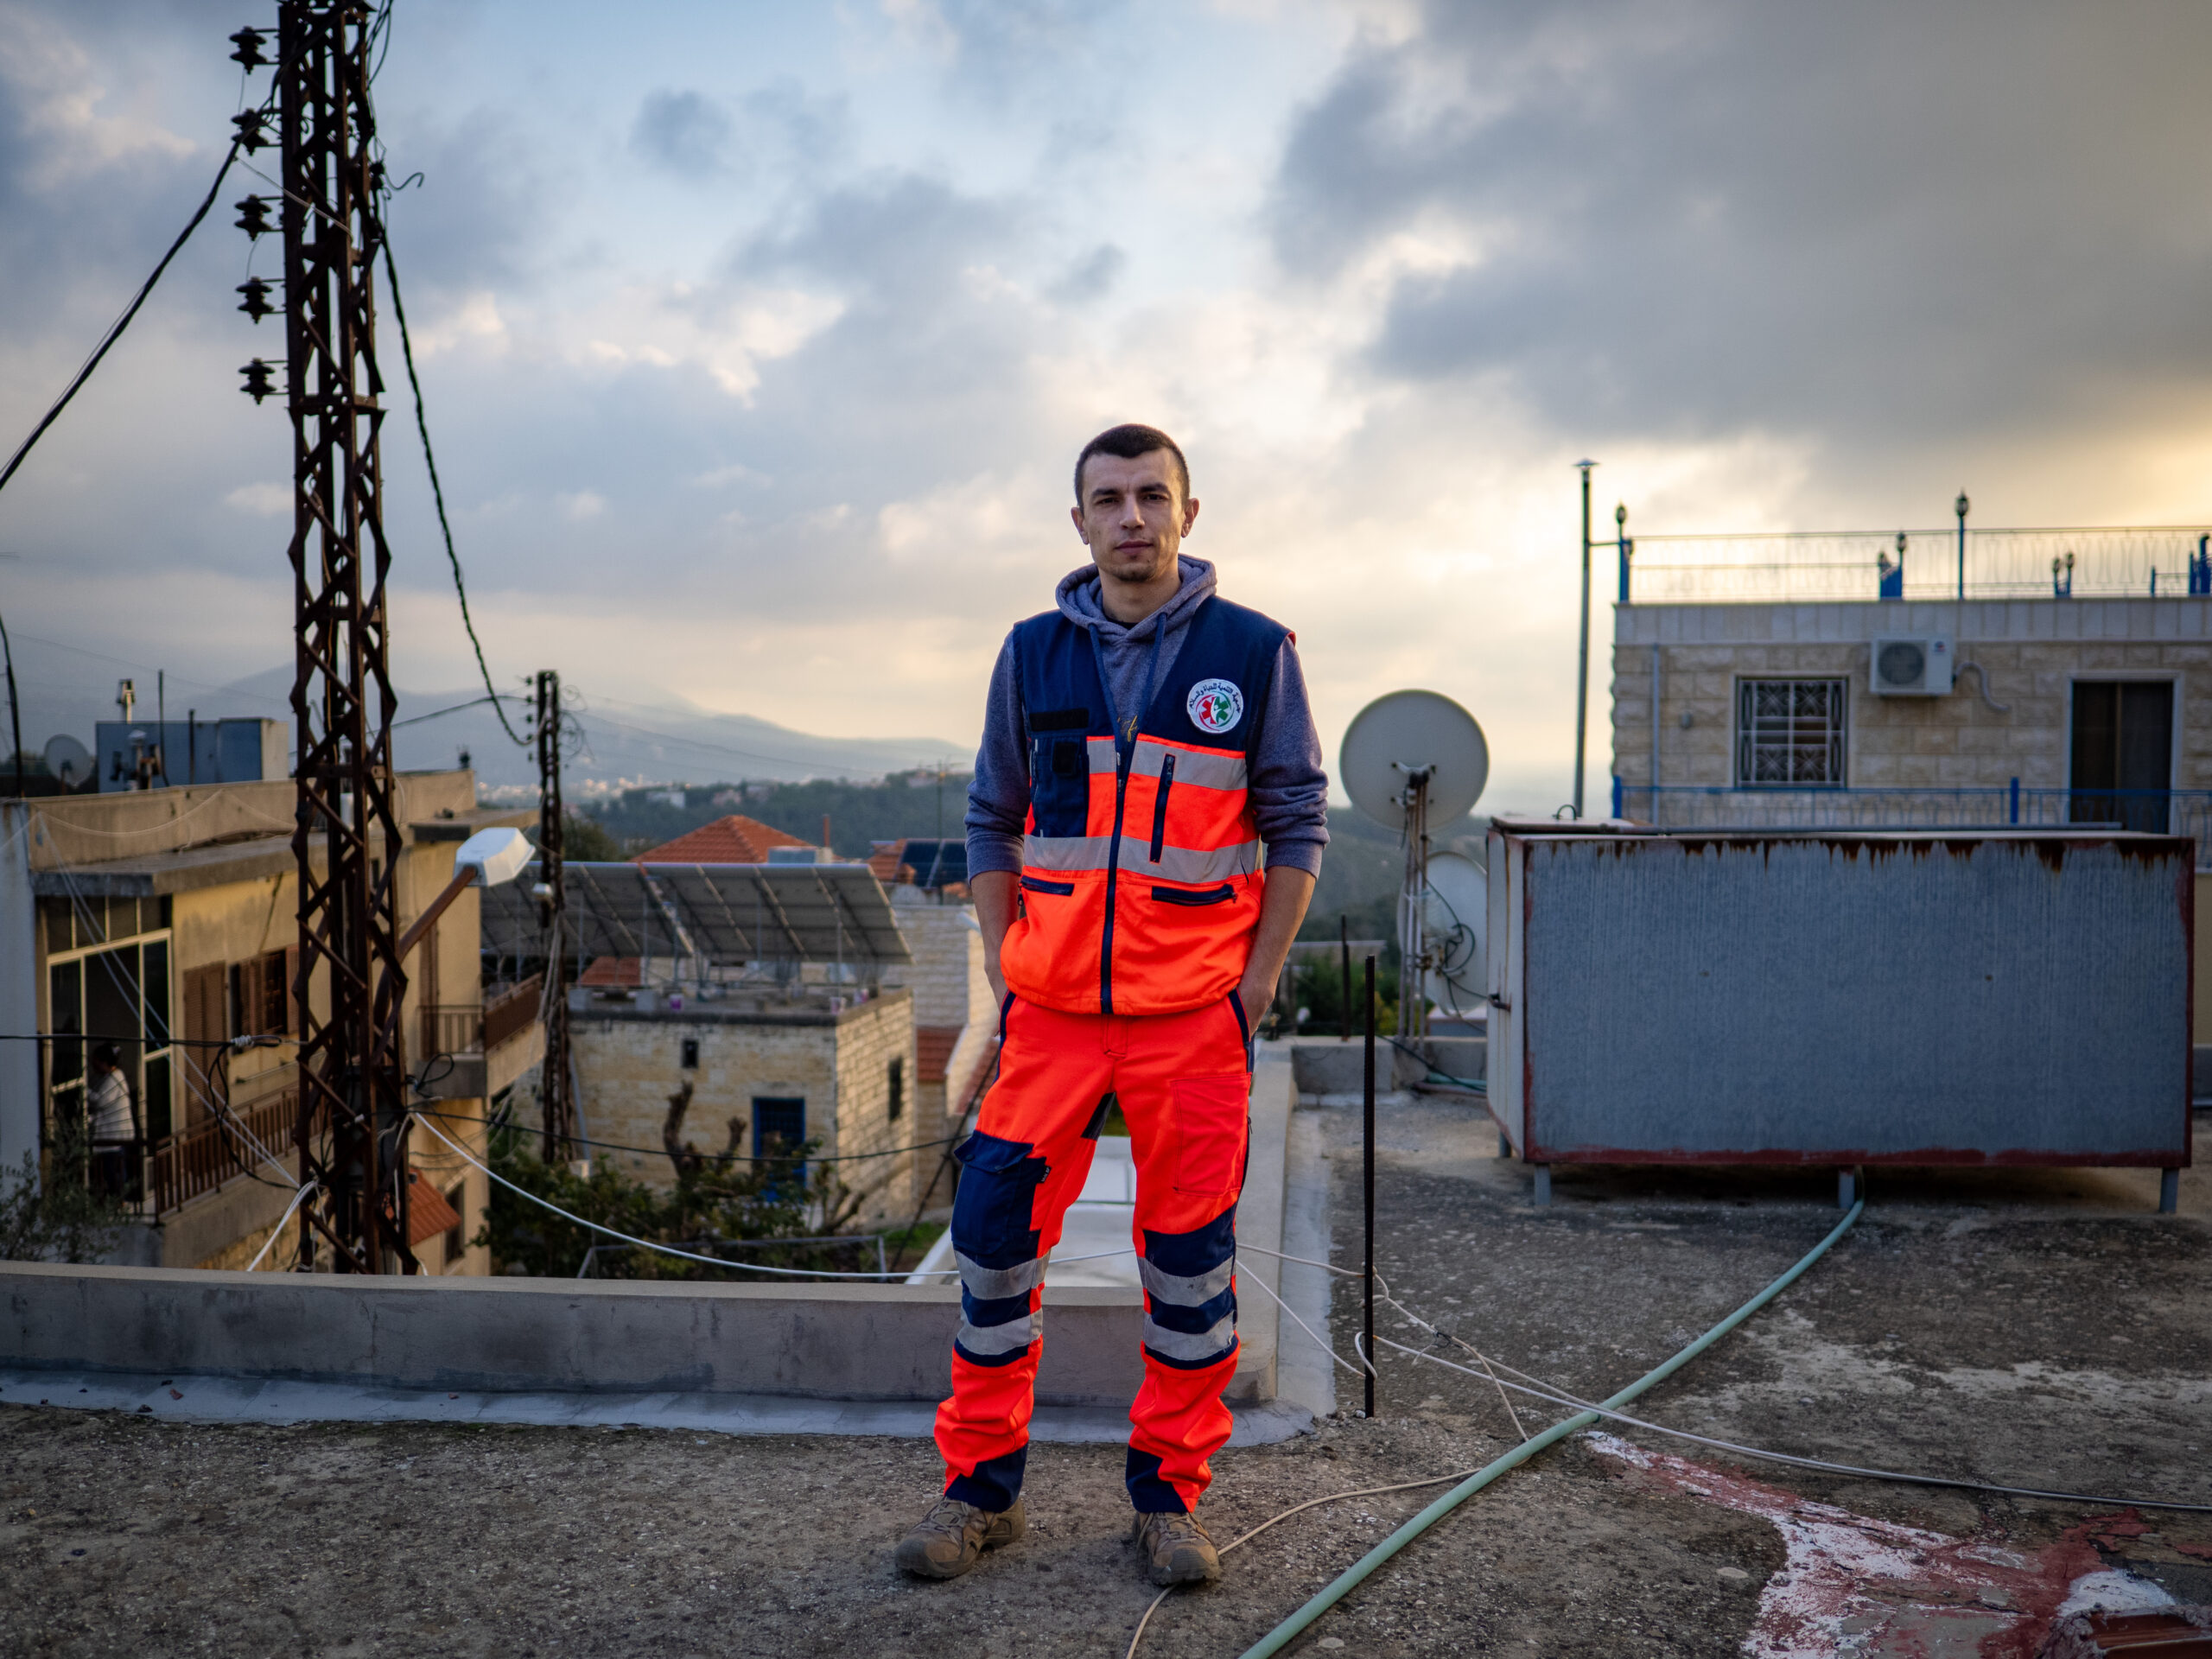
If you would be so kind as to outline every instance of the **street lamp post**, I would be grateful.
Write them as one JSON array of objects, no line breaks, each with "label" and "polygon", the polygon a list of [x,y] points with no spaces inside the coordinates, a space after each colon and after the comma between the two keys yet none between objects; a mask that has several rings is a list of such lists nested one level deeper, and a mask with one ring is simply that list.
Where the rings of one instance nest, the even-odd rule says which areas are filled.
[{"label": "street lamp post", "polygon": [[1591,470],[1598,462],[1586,459],[1575,463],[1580,472],[1581,496],[1581,588],[1574,767],[1572,796],[1573,810],[1578,821],[1584,816],[1584,783],[1588,690],[1591,567]]},{"label": "street lamp post", "polygon": [[1961,602],[1964,597],[1966,551],[1966,524],[1970,505],[1968,496],[1961,490],[1954,504],[1958,521],[1957,539],[1957,597]]}]

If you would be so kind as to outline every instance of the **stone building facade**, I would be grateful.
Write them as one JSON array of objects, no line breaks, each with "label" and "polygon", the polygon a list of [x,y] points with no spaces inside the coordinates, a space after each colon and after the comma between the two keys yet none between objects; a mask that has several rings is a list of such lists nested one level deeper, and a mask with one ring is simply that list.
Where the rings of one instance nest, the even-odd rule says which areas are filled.
[{"label": "stone building facade", "polygon": [[[300,1223],[282,1223],[298,1172],[293,1137],[298,1104],[297,867],[290,837],[296,787],[279,779],[7,801],[0,812],[0,1009],[11,1028],[55,1034],[0,1055],[0,1166],[37,1153],[45,1179],[81,1179],[87,1039],[69,1033],[137,1037],[119,1046],[136,1126],[125,1198],[138,1218],[121,1243],[124,1260],[171,1268],[244,1268],[270,1243],[264,1268],[296,1260]],[[479,899],[471,890],[448,909],[408,959],[403,1047],[411,1071],[439,1072],[447,1133],[480,1159],[487,1098],[536,1059],[543,1033],[531,1022],[487,1049],[478,947]],[[403,773],[396,780],[400,843],[374,850],[394,863],[403,930],[451,879],[455,846],[476,830],[535,816],[479,810],[472,772]],[[488,1274],[489,1249],[473,1244],[488,1199],[488,1179],[425,1132],[410,1135],[410,1167],[451,1212],[452,1225],[423,1230],[414,1247],[429,1274]],[[222,1046],[248,1035],[260,1040],[233,1051]]]},{"label": "stone building facade", "polygon": [[[1617,607],[1612,663],[1613,769],[1628,816],[1669,823],[1697,810],[1744,813],[1764,793],[1810,790],[2009,791],[2016,779],[2033,810],[2054,807],[2037,791],[2212,791],[2212,600],[2166,597],[1812,603],[1625,604]],[[1904,636],[1954,641],[1954,684],[1947,696],[1877,696],[1870,686],[1873,641]],[[1776,691],[1761,714],[1759,689],[1785,683],[1806,687],[1785,712]],[[1705,809],[1681,791],[1693,787],[1735,793],[1737,798]],[[2190,828],[2177,799],[2171,827]],[[1929,804],[1938,812],[1963,810],[1955,800]]]},{"label": "stone building facade", "polygon": [[652,991],[572,992],[570,1037],[588,1138],[631,1150],[594,1149],[633,1177],[662,1186],[674,1185],[675,1165],[660,1149],[671,1098],[691,1088],[682,1138],[701,1152],[720,1152],[735,1128],[741,1168],[796,1141],[817,1141],[819,1156],[838,1158],[840,1178],[861,1200],[855,1224],[863,1230],[904,1224],[912,1214],[912,1159],[893,1151],[912,1144],[925,1118],[917,1098],[914,995],[891,988],[860,999],[850,989],[796,984],[721,987],[711,998],[677,997]]},{"label": "stone building facade", "polygon": [[[1623,604],[1616,607],[1612,688],[1615,811],[1666,825],[2005,826],[2099,822],[2196,837],[2199,912],[2212,901],[2212,599],[2175,597],[1789,603]],[[1948,639],[1955,680],[1948,695],[1877,696],[1870,687],[1877,640]],[[2198,928],[2191,1016],[2197,1044],[2212,1044],[2212,929]],[[1749,774],[1800,767],[1825,776],[1765,781]],[[2199,1048],[2199,1078],[2212,1077],[2212,1050]]]},{"label": "stone building facade", "polygon": [[991,1064],[995,1050],[997,1014],[985,973],[981,935],[972,904],[937,902],[919,888],[907,884],[891,889],[894,912],[915,960],[886,973],[887,982],[904,983],[912,991],[917,1045],[916,1111],[912,1137],[915,1203],[928,1208],[950,1204],[953,1170],[947,1153]]}]

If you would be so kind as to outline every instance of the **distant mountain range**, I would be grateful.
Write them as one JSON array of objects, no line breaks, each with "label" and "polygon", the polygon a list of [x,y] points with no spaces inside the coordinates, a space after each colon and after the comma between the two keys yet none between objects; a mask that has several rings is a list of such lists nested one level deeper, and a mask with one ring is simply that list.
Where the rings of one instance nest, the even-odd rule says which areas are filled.
[{"label": "distant mountain range", "polygon": [[[973,760],[972,751],[931,737],[838,738],[804,734],[753,716],[713,712],[669,693],[652,702],[594,699],[571,691],[571,725],[564,749],[564,791],[575,802],[638,785],[741,780],[864,779],[943,764],[964,772]],[[480,686],[439,691],[401,690],[393,740],[396,764],[404,770],[454,767],[465,751],[486,792],[536,788],[535,753],[508,738]],[[241,716],[287,719],[293,670],[276,666],[226,686],[214,708],[202,692],[199,717]],[[507,721],[522,734],[529,706],[518,698],[506,704]],[[34,747],[44,736],[26,729],[26,741]],[[142,694],[141,711],[150,714],[150,700]]]}]

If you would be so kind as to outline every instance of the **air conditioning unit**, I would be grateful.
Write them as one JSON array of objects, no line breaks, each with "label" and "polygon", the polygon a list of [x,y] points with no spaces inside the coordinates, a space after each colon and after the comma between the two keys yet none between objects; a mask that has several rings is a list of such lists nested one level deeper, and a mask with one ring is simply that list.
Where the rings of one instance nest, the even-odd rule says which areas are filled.
[{"label": "air conditioning unit", "polygon": [[1953,689],[1954,642],[1949,636],[1875,638],[1871,645],[1870,691],[1878,696],[1948,696]]}]

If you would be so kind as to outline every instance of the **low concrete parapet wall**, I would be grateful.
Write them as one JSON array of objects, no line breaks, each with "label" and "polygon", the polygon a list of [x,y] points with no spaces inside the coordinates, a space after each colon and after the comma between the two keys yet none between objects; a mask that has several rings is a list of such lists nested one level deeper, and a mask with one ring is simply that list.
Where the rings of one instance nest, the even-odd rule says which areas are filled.
[{"label": "low concrete parapet wall", "polygon": [[[950,1393],[950,1341],[959,1318],[957,1287],[807,1281],[753,1283],[335,1275],[0,1262],[0,1367],[66,1372],[206,1376],[470,1393],[757,1395],[872,1402],[940,1400]],[[1048,1272],[1037,1398],[1044,1405],[1127,1407],[1141,1381],[1141,1294],[1134,1287],[1053,1287]],[[1290,1068],[1272,1054],[1255,1076],[1252,1147],[1238,1236],[1257,1248],[1240,1270],[1277,1286],[1283,1211]],[[1273,1300],[1262,1291],[1243,1300],[1243,1353],[1230,1397],[1244,1403],[1274,1398],[1277,1332]]]},{"label": "low concrete parapet wall", "polygon": [[[1486,1040],[1484,1037],[1423,1039],[1411,1045],[1413,1053],[1378,1035],[1376,1048],[1376,1087],[1385,1092],[1413,1088],[1433,1071],[1472,1081],[1486,1079]],[[1359,1092],[1363,1087],[1363,1043],[1357,1039],[1348,1042],[1319,1039],[1300,1040],[1290,1049],[1298,1090],[1306,1095],[1342,1095]]]},{"label": "low concrete parapet wall", "polygon": [[[810,1283],[746,1285],[241,1273],[0,1262],[0,1361],[26,1369],[215,1375],[429,1390],[737,1393],[853,1400],[940,1399],[950,1394],[950,1340],[958,1317],[957,1288]],[[1141,1380],[1140,1296],[1132,1290],[1048,1287],[1039,1400],[1058,1405],[1127,1404]]]}]

